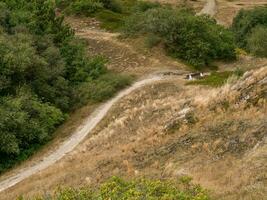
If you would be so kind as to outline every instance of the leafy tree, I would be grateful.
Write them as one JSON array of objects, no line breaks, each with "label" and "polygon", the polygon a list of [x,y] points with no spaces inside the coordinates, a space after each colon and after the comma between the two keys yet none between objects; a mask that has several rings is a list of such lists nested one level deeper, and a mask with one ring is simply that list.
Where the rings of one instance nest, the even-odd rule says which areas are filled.
[{"label": "leafy tree", "polygon": [[267,57],[267,26],[265,27],[261,26],[257,26],[257,27],[253,29],[251,34],[250,35],[247,40],[247,49],[253,54],[260,57]]},{"label": "leafy tree", "polygon": [[263,26],[267,27],[267,7],[256,7],[256,8],[249,10],[240,10],[236,17],[234,18],[232,26],[232,29],[235,34],[236,41],[239,46],[239,47],[247,49],[248,36],[252,33],[253,29],[257,26]]},{"label": "leafy tree", "polygon": [[19,154],[21,150],[25,149],[34,143],[41,143],[45,140],[49,138],[49,136],[56,126],[60,124],[64,120],[64,116],[60,110],[48,104],[45,104],[39,101],[36,96],[32,96],[26,89],[21,89],[17,97],[5,97],[1,99],[0,114],[0,143],[1,149],[0,154]]},{"label": "leafy tree", "polygon": [[[82,41],[76,39],[70,27],[64,24],[62,16],[56,16],[55,11],[55,3],[50,0],[1,0],[0,5],[0,119],[0,173],[20,161],[25,159],[29,156],[41,145],[48,141],[51,137],[56,127],[63,122],[67,113],[78,106],[87,103],[88,101],[95,102],[94,94],[96,89],[99,90],[110,81],[106,80],[100,81],[100,77],[109,73],[105,67],[105,60],[100,57],[88,57],[85,46]],[[114,87],[105,90],[109,97],[122,87]],[[102,95],[96,101],[102,101],[107,95]],[[90,88],[90,94],[82,95]],[[94,88],[88,85],[94,81]],[[83,95],[84,98],[78,98]],[[116,79],[116,76],[111,75]]]}]

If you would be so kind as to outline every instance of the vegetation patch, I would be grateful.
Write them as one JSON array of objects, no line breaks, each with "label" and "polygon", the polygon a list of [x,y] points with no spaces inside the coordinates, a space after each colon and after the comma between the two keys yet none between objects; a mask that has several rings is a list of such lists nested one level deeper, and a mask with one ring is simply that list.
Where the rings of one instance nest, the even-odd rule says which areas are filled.
[{"label": "vegetation patch", "polygon": [[233,23],[231,28],[235,34],[235,39],[238,46],[257,56],[263,57],[267,57],[267,43],[266,39],[267,31],[267,8],[266,6],[264,7],[257,7],[253,9],[249,10],[241,10],[234,19]]},{"label": "vegetation patch", "polygon": [[0,173],[11,167],[15,164],[26,159],[39,148],[53,137],[54,130],[68,117],[68,113],[79,106],[91,102],[91,103],[100,102],[112,96],[120,89],[130,84],[132,78],[121,75],[117,75],[108,71],[105,66],[106,60],[100,57],[88,57],[86,51],[84,43],[76,38],[72,29],[63,23],[63,17],[55,15],[56,6],[53,1],[47,0],[42,1],[36,0],[2,0],[0,3],[0,29],[1,33],[0,38],[0,152]]},{"label": "vegetation patch", "polygon": [[190,10],[182,8],[178,9],[165,6],[153,7],[143,12],[138,12],[134,13],[126,19],[123,31],[128,36],[137,36],[141,34],[152,35],[161,39],[161,41],[165,46],[168,53],[174,57],[182,59],[194,67],[199,69],[212,64],[213,61],[218,59],[227,60],[232,60],[236,58],[234,40],[234,36],[231,31],[219,25],[212,19],[205,16],[196,16],[195,13]]},{"label": "vegetation patch", "polygon": [[235,70],[237,71],[232,71],[216,72],[212,72],[210,75],[198,80],[193,80],[186,84],[189,85],[205,85],[213,87],[219,87],[225,84],[230,77],[234,75],[238,77],[242,76],[243,72],[240,70]]},{"label": "vegetation patch", "polygon": [[[101,27],[113,31],[122,31],[126,37],[137,37],[140,35],[144,35],[148,36],[144,44],[149,48],[161,43],[165,46],[167,52],[172,56],[183,60],[192,66],[198,69],[212,65],[213,60],[232,60],[236,58],[235,46],[233,33],[229,30],[217,24],[215,20],[205,16],[197,16],[192,10],[183,7],[179,8],[173,8],[167,5],[144,1],[130,0],[117,0],[114,7],[120,7],[120,9],[112,9],[111,6],[104,6],[103,0],[70,0],[68,5],[63,6],[66,12],[72,14],[83,15],[95,17],[101,22]],[[93,4],[98,3],[102,4],[102,8],[98,9],[83,11],[83,9],[78,10],[73,7],[78,2],[83,2]],[[108,1],[113,4],[113,0]],[[58,7],[62,4],[58,3]]]},{"label": "vegetation patch", "polygon": [[103,11],[96,13],[95,16],[100,22],[101,20],[101,28],[108,30],[115,31],[119,31],[123,25],[124,24],[124,20],[125,14],[114,12],[110,10],[103,10]]},{"label": "vegetation patch", "polygon": [[[171,181],[151,180],[145,179],[130,181],[126,181],[116,177],[114,177],[108,181],[104,183],[96,190],[92,190],[89,188],[75,189],[71,188],[58,190],[55,194],[48,197],[40,197],[35,199],[42,200],[46,199],[57,200],[73,200],[77,199],[96,200],[102,200],[104,199],[115,200],[146,199],[165,200],[210,200],[206,190],[197,185],[192,184],[190,178],[184,178],[179,181]],[[19,199],[24,200],[24,197]]]},{"label": "vegetation patch", "polygon": [[124,19],[132,12],[132,8],[137,4],[137,0],[66,0],[68,1],[62,0],[56,0],[56,4],[61,10],[68,15],[81,15],[90,17],[94,17],[101,21],[101,27],[107,30],[116,31],[120,30],[124,23]]}]

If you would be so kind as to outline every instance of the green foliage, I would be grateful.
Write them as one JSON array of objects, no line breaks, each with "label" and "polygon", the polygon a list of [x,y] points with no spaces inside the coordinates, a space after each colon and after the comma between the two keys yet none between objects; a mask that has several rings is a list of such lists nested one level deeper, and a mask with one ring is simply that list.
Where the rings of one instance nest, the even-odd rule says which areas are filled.
[{"label": "green foliage", "polygon": [[129,85],[132,81],[132,77],[127,76],[123,75],[119,75],[111,73],[107,74],[105,74],[99,77],[99,79],[88,81],[79,86],[76,91],[76,98],[80,100],[81,103],[87,102],[89,100],[96,102],[101,102],[113,96],[116,92],[117,91],[124,88]]},{"label": "green foliage", "polygon": [[249,51],[250,52],[256,56],[263,57],[267,57],[267,25],[266,27],[260,26],[256,26],[252,31],[251,35],[248,37],[247,42],[247,48]]},{"label": "green foliage", "polygon": [[204,77],[203,79],[197,80],[192,81],[187,84],[190,85],[205,85],[213,87],[219,87],[225,84],[230,77],[234,75],[235,76],[239,77],[243,75],[244,72],[242,70],[238,69],[234,71],[231,71],[217,72],[213,72],[208,76]]},{"label": "green foliage", "polygon": [[160,3],[156,2],[141,1],[137,1],[135,5],[132,7],[132,11],[133,13],[138,12],[144,12],[148,10],[153,8],[157,8],[161,6]]},{"label": "green foliage", "polygon": [[214,87],[218,87],[224,85],[228,79],[232,74],[232,72],[231,72],[225,71],[227,72],[214,72],[210,75],[202,79],[193,81],[187,84],[194,85],[206,85]]},{"label": "green foliage", "polygon": [[186,61],[190,64],[196,67],[202,67],[210,64],[214,59],[224,59],[228,60],[235,59],[235,48],[233,35],[230,31],[219,25],[217,25],[215,21],[205,16],[195,16],[190,10],[165,8],[164,6],[160,8],[154,8],[142,13],[137,13],[129,17],[125,22],[124,31],[126,35],[149,34],[153,34],[161,38],[165,45],[169,53],[175,57],[180,58]]},{"label": "green foliage", "polygon": [[145,42],[146,47],[151,48],[157,45],[161,42],[162,39],[158,36],[151,34],[150,34],[146,37]]},{"label": "green foliage", "polygon": [[41,102],[26,89],[20,89],[16,97],[4,97],[1,99],[0,112],[0,171],[3,170],[14,162],[14,160],[19,159],[18,155],[21,156],[24,152],[23,151],[30,148],[34,145],[41,144],[49,139],[56,126],[60,124],[65,118],[63,113],[57,108],[46,103]]},{"label": "green foliage", "polygon": [[[210,199],[206,191],[199,186],[191,183],[190,179],[184,179],[180,181],[172,181],[150,180],[145,179],[129,181],[114,177],[101,185],[100,188],[93,191],[87,188],[75,189],[71,188],[59,190],[57,193],[48,199],[59,200],[74,200],[78,199],[83,200],[102,200],[106,199],[113,200],[142,200],[140,199],[149,200],[208,200]],[[35,199],[42,200],[46,198],[39,197]]]},{"label": "green foliage", "polygon": [[117,0],[66,0],[68,1],[61,0],[57,0],[56,3],[57,6],[66,10],[67,13],[72,14],[80,15],[91,16],[99,11],[108,10],[119,13],[122,12],[122,8],[120,2]]},{"label": "green foliage", "polygon": [[103,11],[96,13],[95,16],[97,19],[101,21],[101,28],[108,30],[115,31],[120,30],[123,25],[123,19],[125,16],[123,14],[110,11],[111,10],[103,10]]},{"label": "green foliage", "polygon": [[101,0],[99,1],[103,4],[104,8],[105,8],[114,12],[120,12],[118,13],[122,12],[122,7],[121,2],[120,2],[117,0]]},{"label": "green foliage", "polygon": [[[24,160],[33,153],[38,148],[50,139],[56,127],[63,122],[67,113],[73,109],[88,102],[101,101],[111,96],[125,85],[130,84],[124,78],[111,74],[109,79],[104,77],[110,74],[105,67],[106,61],[100,57],[87,57],[84,43],[74,37],[73,31],[68,26],[63,24],[63,17],[57,17],[55,14],[55,4],[49,0],[1,0],[0,6],[0,93],[0,173],[15,164],[19,161]],[[86,98],[77,98],[85,93],[86,88],[85,85],[88,85],[88,90],[86,94]],[[110,84],[111,90],[108,89],[108,84]],[[83,92],[80,88],[84,88]]]},{"label": "green foliage", "polygon": [[[124,22],[124,18],[133,13],[142,10],[146,10],[150,8],[155,7],[155,5],[160,5],[157,3],[148,3],[143,1],[131,0],[75,0],[57,0],[56,3],[57,7],[61,8],[66,14],[72,14],[89,16],[97,18],[101,23],[101,27],[107,30],[114,31],[120,31],[121,27],[123,27]],[[96,5],[100,5],[95,9],[90,9]]]},{"label": "green foliage", "polygon": [[267,7],[256,7],[256,8],[249,10],[240,10],[236,17],[234,18],[232,26],[232,29],[235,34],[236,41],[239,46],[239,47],[247,49],[248,38],[251,34],[256,26],[263,26],[267,27]]},{"label": "green foliage", "polygon": [[79,1],[74,1],[74,2],[70,4],[70,12],[74,13],[74,14],[90,16],[92,14],[97,12],[98,10],[103,9],[103,4],[101,2],[93,0],[77,0]]}]

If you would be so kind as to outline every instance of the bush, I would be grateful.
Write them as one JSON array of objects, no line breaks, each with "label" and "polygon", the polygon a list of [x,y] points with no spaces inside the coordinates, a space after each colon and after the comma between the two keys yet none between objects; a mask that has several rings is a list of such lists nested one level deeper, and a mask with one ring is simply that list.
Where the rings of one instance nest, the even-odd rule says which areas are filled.
[{"label": "bush", "polygon": [[123,18],[124,16],[120,13],[113,12],[109,10],[104,10],[95,14],[96,18],[101,21],[101,27],[107,30],[112,30],[110,31],[118,30],[122,27],[123,23]]},{"label": "bush", "polygon": [[[130,181],[126,181],[117,177],[113,177],[113,178],[106,182],[101,185],[99,189],[91,190],[87,188],[75,189],[71,188],[59,190],[51,199],[64,200],[74,200],[78,199],[95,200],[101,200],[105,199],[114,200],[138,200],[140,199],[149,200],[209,200],[210,199],[206,191],[198,185],[195,185],[190,182],[191,179],[184,179],[180,181],[172,181],[150,180],[145,179]],[[41,197],[40,200],[45,199]]]},{"label": "bush", "polygon": [[250,52],[256,56],[263,57],[267,57],[267,26],[265,27],[261,26],[257,26],[259,27],[254,28],[251,33],[247,40],[247,48],[249,51]]},{"label": "bush", "polygon": [[223,85],[227,82],[230,77],[234,76],[238,78],[242,76],[244,72],[240,69],[239,68],[234,71],[215,72],[213,72],[208,76],[204,77],[203,79],[197,80],[192,81],[187,84],[190,85],[205,85],[213,87],[219,87]]},{"label": "bush", "polygon": [[151,48],[156,46],[160,43],[162,39],[159,37],[155,35],[151,34],[147,36],[145,40],[145,43],[146,47]]},{"label": "bush", "polygon": [[100,77],[99,79],[88,81],[84,83],[80,86],[77,89],[76,97],[82,103],[90,101],[97,102],[101,102],[113,96],[119,90],[124,88],[129,85],[132,81],[132,78],[128,76],[122,75],[113,74],[109,73],[110,74],[105,74]]},{"label": "bush", "polygon": [[122,6],[118,0],[101,0],[99,1],[103,4],[104,8],[105,8],[114,12],[120,12],[118,13],[122,12]]},{"label": "bush", "polygon": [[51,138],[51,135],[57,126],[64,121],[65,116],[59,109],[46,103],[43,103],[37,99],[37,97],[30,94],[28,90],[22,89],[16,97],[5,97],[1,99],[0,112],[0,173],[4,171],[5,169],[11,167],[15,163],[20,160],[22,160],[33,153],[33,150],[29,150],[37,146],[42,144],[46,141]]},{"label": "bush", "polygon": [[237,43],[239,47],[244,48],[246,49],[247,47],[248,38],[251,34],[256,26],[263,26],[267,27],[267,7],[257,7],[251,10],[240,10],[236,17],[234,18],[232,26],[232,29],[235,34],[235,38]]},{"label": "bush", "polygon": [[153,8],[155,9],[150,9],[143,13],[137,13],[131,16],[125,21],[124,32],[127,35],[152,34],[161,37],[169,53],[175,57],[183,59],[195,67],[202,67],[210,64],[214,59],[223,59],[230,60],[236,57],[235,53],[234,36],[230,31],[219,25],[217,25],[215,21],[205,16],[195,16],[191,11],[179,9],[181,10],[166,8]]},{"label": "bush", "polygon": [[65,0],[67,1],[61,0],[57,0],[56,3],[57,7],[58,7],[65,10],[68,14],[74,14],[81,15],[90,16],[94,14],[99,11],[101,11],[105,9],[115,12],[119,13],[122,12],[122,7],[119,1],[117,0]]},{"label": "bush", "polygon": [[132,11],[133,13],[138,12],[144,12],[150,9],[159,7],[161,6],[160,3],[156,2],[141,1],[137,1],[135,5],[133,6]]},{"label": "bush", "polygon": [[79,0],[70,4],[70,12],[75,13],[73,14],[84,15],[89,16],[101,9],[103,9],[103,4],[101,2],[94,0]]}]

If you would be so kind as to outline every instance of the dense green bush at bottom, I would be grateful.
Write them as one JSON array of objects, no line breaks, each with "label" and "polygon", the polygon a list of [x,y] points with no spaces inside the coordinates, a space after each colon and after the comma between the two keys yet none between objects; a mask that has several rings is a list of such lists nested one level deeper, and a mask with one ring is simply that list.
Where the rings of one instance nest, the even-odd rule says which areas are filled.
[{"label": "dense green bush at bottom", "polygon": [[[113,177],[113,178],[103,184],[96,190],[92,190],[89,188],[75,189],[71,188],[58,190],[55,194],[50,196],[40,197],[35,198],[35,200],[143,200],[205,200],[209,200],[210,199],[206,191],[198,185],[194,185],[190,183],[191,179],[186,177],[181,179],[180,181],[172,181],[150,180],[145,179],[130,181],[126,181],[117,177]],[[26,200],[21,197],[20,200]]]}]

